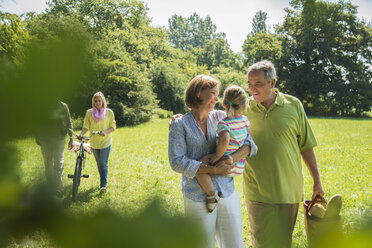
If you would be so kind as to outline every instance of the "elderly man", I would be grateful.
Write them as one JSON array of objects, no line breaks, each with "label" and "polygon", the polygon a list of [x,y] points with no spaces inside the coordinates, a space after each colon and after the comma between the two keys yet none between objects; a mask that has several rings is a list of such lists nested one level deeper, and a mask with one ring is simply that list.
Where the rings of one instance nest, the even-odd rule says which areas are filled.
[{"label": "elderly man", "polygon": [[313,179],[313,197],[317,194],[324,195],[317,166],[316,158],[313,149],[316,145],[316,141],[301,103],[297,98],[280,92],[275,88],[276,80],[276,71],[274,65],[269,61],[265,60],[254,64],[248,68],[248,85],[252,96],[249,101],[245,114],[251,122],[251,134],[259,149],[256,156],[247,158],[246,167],[244,174],[244,193],[247,205],[253,247],[291,247],[293,229],[296,221],[299,204],[303,199],[303,180],[301,158],[302,157]]}]

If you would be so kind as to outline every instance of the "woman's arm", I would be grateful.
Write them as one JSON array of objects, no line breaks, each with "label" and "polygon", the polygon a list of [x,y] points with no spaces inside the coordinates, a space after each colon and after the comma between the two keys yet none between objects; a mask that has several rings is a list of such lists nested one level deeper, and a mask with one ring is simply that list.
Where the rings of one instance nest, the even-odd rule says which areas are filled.
[{"label": "woman's arm", "polygon": [[230,170],[234,167],[233,164],[229,163],[229,161],[224,160],[223,162],[219,163],[220,164],[216,166],[212,166],[205,164],[201,164],[198,169],[197,174],[208,174],[223,175],[227,175],[232,171]]},{"label": "woman's arm", "polygon": [[90,111],[88,110],[85,115],[83,123],[83,127],[81,132],[79,136],[83,136],[88,130],[90,126],[89,119]]},{"label": "woman's arm", "polygon": [[258,147],[257,146],[254,142],[251,135],[248,133],[243,145],[238,150],[231,154],[233,161],[238,161],[248,156],[249,157],[255,156],[256,155],[258,151]]},{"label": "woman's arm", "polygon": [[216,165],[211,166],[210,163],[210,159],[213,155],[214,154],[209,154],[200,159],[201,163],[202,162],[197,172],[197,174],[214,174],[225,175],[229,174],[234,166],[233,162],[231,158],[227,158],[221,159],[220,160]]},{"label": "woman's arm", "polygon": [[251,150],[251,147],[249,145],[245,144],[238,149],[238,150],[231,154],[231,156],[234,162],[238,161],[246,157],[250,154]]},{"label": "woman's arm", "polygon": [[175,120],[172,124],[170,128],[168,143],[168,155],[170,164],[172,169],[177,172],[182,174],[189,178],[194,178],[198,174],[219,174],[223,175],[228,174],[232,167],[229,162],[222,163],[218,166],[209,166],[209,159],[211,155],[207,155],[198,161],[194,159],[191,159],[186,156],[187,152],[187,147],[185,133],[181,120]]},{"label": "woman's arm", "polygon": [[106,136],[105,135],[114,131],[115,129],[112,127],[109,128],[100,132],[101,137],[102,136]]},{"label": "woman's arm", "polygon": [[80,136],[82,136],[89,130],[87,128],[83,128],[80,134]]},{"label": "woman's arm", "polygon": [[202,162],[189,158],[185,155],[187,154],[186,133],[182,124],[182,120],[178,119],[171,124],[168,139],[168,156],[170,165],[173,170],[184,175],[189,178],[194,178]]}]

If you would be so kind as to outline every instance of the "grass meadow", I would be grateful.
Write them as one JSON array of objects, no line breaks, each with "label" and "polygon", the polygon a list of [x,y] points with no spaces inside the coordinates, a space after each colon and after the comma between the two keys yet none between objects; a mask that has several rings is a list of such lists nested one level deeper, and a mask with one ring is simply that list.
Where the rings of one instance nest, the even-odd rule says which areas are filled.
[{"label": "grass meadow", "polygon": [[[89,155],[86,164],[86,172],[91,175],[89,179],[83,179],[79,191],[79,200],[76,204],[70,201],[71,196],[72,180],[67,178],[67,173],[73,173],[76,155],[66,151],[65,156],[64,193],[63,202],[66,210],[73,214],[82,212],[87,214],[103,207],[109,207],[126,216],[134,215],[139,212],[156,198],[160,199],[161,206],[169,215],[178,216],[183,214],[183,204],[180,183],[181,176],[170,169],[167,153],[168,133],[168,120],[155,119],[147,123],[132,127],[118,128],[113,134],[113,143],[109,161],[108,193],[102,196],[98,195],[99,183],[99,177],[93,155]],[[343,198],[343,208],[341,213],[345,232],[349,234],[360,225],[367,216],[372,217],[372,199],[371,195],[372,169],[372,119],[350,119],[310,118],[310,122],[319,144],[315,149],[323,185],[326,192],[325,198],[329,199],[333,194],[341,194]],[[22,183],[28,187],[44,181],[44,168],[40,149],[32,138],[15,141],[20,153],[20,172]],[[13,247],[49,247],[53,245],[46,235],[39,232],[32,235],[20,243],[14,243]],[[301,207],[294,232],[293,247],[306,247],[306,237],[303,218],[303,210]],[[242,177],[237,177],[235,181],[236,187],[240,194],[243,214],[243,231],[246,247],[250,247],[250,239],[248,219],[242,192]],[[304,198],[309,199],[312,193],[312,181],[310,175],[304,165],[303,169],[305,179]]]}]

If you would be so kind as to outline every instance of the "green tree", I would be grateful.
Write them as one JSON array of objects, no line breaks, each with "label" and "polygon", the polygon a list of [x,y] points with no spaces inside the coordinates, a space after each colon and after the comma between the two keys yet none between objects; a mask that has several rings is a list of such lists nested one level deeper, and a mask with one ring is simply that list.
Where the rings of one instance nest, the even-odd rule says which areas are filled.
[{"label": "green tree", "polygon": [[262,60],[266,59],[270,60],[274,63],[280,59],[282,55],[282,48],[281,41],[276,34],[266,33],[258,33],[254,34],[252,33],[247,35],[243,45],[243,52],[245,56],[245,65],[249,65]]},{"label": "green tree", "polygon": [[204,48],[207,41],[217,38],[225,38],[225,33],[216,33],[216,26],[211,19],[209,15],[204,19],[195,13],[193,13],[190,17],[186,18],[175,14],[168,20],[169,26],[169,38],[170,42],[175,48],[179,48],[183,50],[189,50],[190,46],[196,48]]},{"label": "green tree", "polygon": [[286,91],[297,96],[303,101],[306,111],[311,114],[350,115],[354,114],[359,115],[364,111],[369,111],[372,104],[372,72],[371,68],[372,60],[372,30],[364,21],[360,21],[356,16],[357,7],[348,2],[329,3],[324,1],[305,0],[291,2],[292,9],[286,9],[287,15],[283,24],[277,30],[282,36],[283,55],[278,67],[278,72],[282,86]]},{"label": "green tree", "polygon": [[216,66],[233,66],[237,68],[240,67],[239,62],[233,51],[231,50],[227,41],[225,33],[216,33],[217,28],[208,15],[205,19],[200,17],[194,12],[190,17],[186,18],[178,15],[174,15],[168,20],[169,26],[169,39],[172,46],[187,51],[191,51],[197,58],[197,65],[206,65],[210,69]]},{"label": "green tree", "polygon": [[211,40],[206,41],[205,48],[194,48],[190,51],[194,54],[197,59],[197,65],[205,65],[209,70],[217,66],[232,67],[238,67],[238,62],[236,57],[233,51],[229,47],[229,45],[225,39],[220,38],[216,38]]},{"label": "green tree", "polygon": [[192,53],[183,51],[179,49],[172,48],[170,51],[170,56],[157,60],[153,65],[150,72],[154,90],[157,95],[157,99],[161,108],[172,111],[175,113],[186,113],[187,108],[184,102],[184,92],[189,81],[195,76],[199,74],[207,74],[209,73],[206,66],[197,66],[197,58]]},{"label": "green tree", "polygon": [[211,75],[215,77],[221,82],[220,95],[222,97],[224,91],[228,86],[233,85],[238,85],[242,87],[246,91],[248,91],[247,81],[247,77],[246,73],[240,70],[236,70],[232,68],[220,67],[215,67],[210,71]]},{"label": "green tree", "polygon": [[256,62],[266,59],[273,61],[274,63],[281,58],[282,52],[281,42],[277,34],[273,34],[268,32],[266,22],[267,17],[267,13],[262,11],[257,11],[253,19],[252,28],[252,32],[248,34],[243,44],[242,50],[245,56],[245,65],[248,66]]},{"label": "green tree", "polygon": [[20,17],[15,14],[0,12],[0,56],[8,59],[14,63],[18,65],[23,61],[24,57],[24,53],[25,49],[30,41],[31,41],[31,37],[28,32],[25,28],[25,24]]},{"label": "green tree", "polygon": [[130,125],[137,124],[150,119],[152,115],[152,110],[156,108],[157,104],[150,80],[148,76],[148,71],[155,59],[164,56],[168,56],[170,46],[167,43],[167,33],[162,29],[149,27],[150,20],[147,16],[147,9],[142,2],[137,1],[87,0],[51,0],[48,4],[47,12],[30,19],[30,29],[35,30],[35,34],[39,35],[43,33],[47,35],[55,33],[55,26],[47,23],[63,23],[60,25],[70,25],[75,22],[88,33],[91,45],[88,53],[91,58],[91,65],[93,69],[81,84],[81,91],[74,98],[74,108],[79,115],[83,115],[85,110],[90,107],[90,98],[95,91],[102,91],[106,95],[111,107],[115,113],[118,125]]},{"label": "green tree", "polygon": [[252,28],[252,32],[250,32],[254,35],[260,33],[267,33],[268,29],[267,31],[266,19],[267,21],[267,13],[261,10],[257,12],[256,13],[253,19]]}]

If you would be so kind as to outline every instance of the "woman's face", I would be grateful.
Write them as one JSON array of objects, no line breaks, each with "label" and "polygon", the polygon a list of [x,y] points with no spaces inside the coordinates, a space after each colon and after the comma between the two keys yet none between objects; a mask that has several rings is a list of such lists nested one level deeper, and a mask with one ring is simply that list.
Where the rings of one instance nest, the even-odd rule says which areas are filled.
[{"label": "woman's face", "polygon": [[219,89],[218,85],[213,88],[205,89],[200,92],[199,98],[202,99],[202,103],[200,104],[199,109],[207,110],[209,112],[213,110],[215,106],[215,105],[218,101]]},{"label": "woman's face", "polygon": [[94,98],[94,107],[98,109],[98,110],[103,107],[103,102],[101,97],[98,96]]}]

